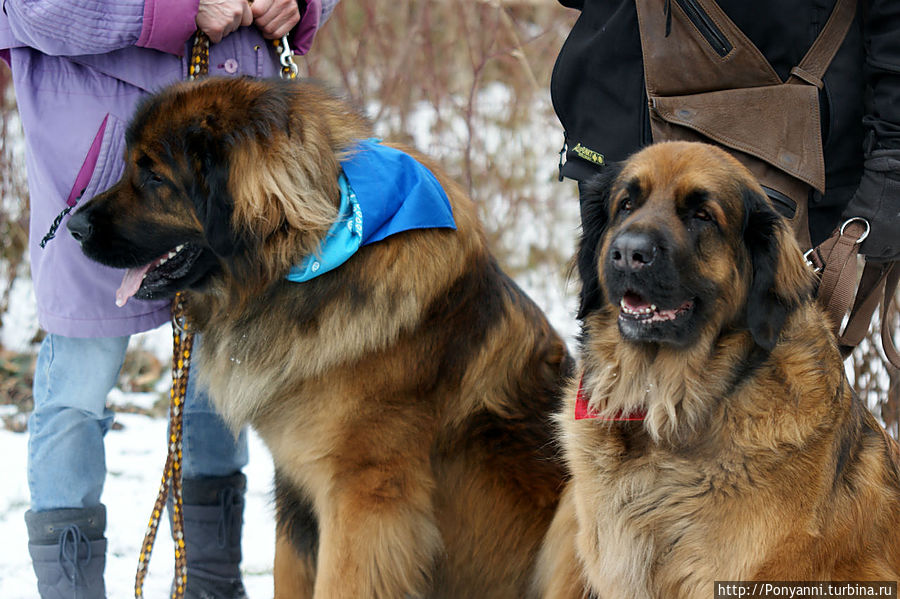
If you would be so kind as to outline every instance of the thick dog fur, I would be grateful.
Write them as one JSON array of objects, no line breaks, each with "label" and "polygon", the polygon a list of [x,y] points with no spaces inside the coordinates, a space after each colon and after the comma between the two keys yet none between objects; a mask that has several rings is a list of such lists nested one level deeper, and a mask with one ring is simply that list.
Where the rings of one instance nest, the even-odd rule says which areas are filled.
[{"label": "thick dog fur", "polygon": [[274,579],[276,597],[331,599],[430,597],[529,597],[529,580],[542,538],[553,516],[563,484],[563,463],[553,448],[551,415],[559,408],[561,386],[572,368],[564,344],[537,308],[500,269],[488,252],[472,201],[433,163],[411,151],[437,176],[450,198],[458,230],[412,230],[364,247],[342,267],[302,284],[286,281],[287,270],[315,249],[337,214],[339,162],[359,140],[373,137],[368,121],[314,84],[212,79],[167,89],[140,108],[127,131],[127,168],[120,183],[93,199],[72,218],[86,254],[118,268],[139,266],[186,242],[181,254],[148,275],[138,297],[164,297],[188,288],[189,321],[201,334],[196,373],[209,388],[215,404],[232,427],[252,424],[270,448],[276,467],[277,542]]},{"label": "thick dog fur", "polygon": [[[565,456],[573,474],[542,554],[540,576],[546,598],[587,595],[581,580],[599,599],[666,599],[714,597],[714,580],[897,580],[900,575],[900,456],[898,448],[849,388],[830,327],[812,295],[814,281],[790,232],[748,172],[723,151],[708,145],[672,142],[650,146],[594,182],[583,206],[584,229],[576,263],[581,281],[583,392],[600,418],[574,420],[577,380],[559,417]],[[646,410],[644,421],[602,420]]]}]

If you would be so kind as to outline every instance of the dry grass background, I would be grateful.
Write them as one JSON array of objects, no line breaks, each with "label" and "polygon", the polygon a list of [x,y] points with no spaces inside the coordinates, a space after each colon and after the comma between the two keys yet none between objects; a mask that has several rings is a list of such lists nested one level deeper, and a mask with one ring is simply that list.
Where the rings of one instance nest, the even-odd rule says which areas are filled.
[{"label": "dry grass background", "polygon": [[[407,3],[391,0],[343,0],[318,36],[311,53],[300,61],[302,74],[326,82],[365,110],[378,125],[379,136],[411,143],[439,159],[479,204],[492,246],[507,270],[534,287],[564,288],[577,222],[574,185],[555,181],[555,167],[563,136],[549,102],[549,79],[555,57],[577,14],[550,0],[425,0]],[[17,277],[27,277],[27,198],[21,152],[15,152],[14,140],[21,139],[7,71],[0,72],[0,321],[7,312],[11,286]],[[900,372],[887,369],[876,344],[866,341],[850,359],[857,389],[896,436],[900,438]],[[34,360],[0,348],[0,404],[15,404],[21,413],[30,407],[30,381]],[[152,356],[132,356],[120,386],[129,391],[137,382],[146,386],[149,373],[165,370],[152,363]],[[21,428],[22,417],[5,413],[3,419],[9,428]]]}]

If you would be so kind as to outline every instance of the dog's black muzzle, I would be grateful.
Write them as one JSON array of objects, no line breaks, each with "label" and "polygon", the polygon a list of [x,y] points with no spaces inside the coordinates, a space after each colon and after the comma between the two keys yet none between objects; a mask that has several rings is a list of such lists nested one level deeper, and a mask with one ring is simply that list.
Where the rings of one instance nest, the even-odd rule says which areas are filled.
[{"label": "dog's black muzzle", "polygon": [[654,231],[630,227],[616,233],[609,246],[604,264],[606,293],[610,301],[619,308],[618,324],[620,332],[625,339],[637,342],[658,342],[684,346],[693,339],[693,323],[699,299],[688,290],[681,271],[686,265],[679,265],[665,236]]}]

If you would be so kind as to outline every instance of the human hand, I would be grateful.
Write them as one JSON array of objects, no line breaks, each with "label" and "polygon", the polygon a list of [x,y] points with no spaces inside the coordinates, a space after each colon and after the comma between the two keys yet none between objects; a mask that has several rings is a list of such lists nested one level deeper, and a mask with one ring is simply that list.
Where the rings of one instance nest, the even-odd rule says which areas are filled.
[{"label": "human hand", "polygon": [[196,20],[197,27],[207,35],[212,43],[218,43],[225,37],[242,26],[248,26],[253,23],[253,14],[247,0],[200,0]]},{"label": "human hand", "polygon": [[858,189],[844,212],[844,219],[855,217],[863,217],[870,223],[871,231],[860,247],[860,252],[870,261],[889,261],[900,260],[900,150],[875,150],[865,159],[863,175]]},{"label": "human hand", "polygon": [[289,33],[300,20],[301,16],[299,10],[297,0],[254,0],[251,7],[254,23],[266,39],[278,39]]}]

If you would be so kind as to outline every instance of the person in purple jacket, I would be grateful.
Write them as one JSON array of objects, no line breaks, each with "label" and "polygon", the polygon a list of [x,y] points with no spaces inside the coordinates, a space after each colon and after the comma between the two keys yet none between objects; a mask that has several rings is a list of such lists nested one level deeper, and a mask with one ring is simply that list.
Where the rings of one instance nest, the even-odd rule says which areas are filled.
[{"label": "person in purple jacket", "polygon": [[[305,54],[320,23],[324,22],[338,0],[147,0],[3,0],[0,18],[0,54],[10,65],[26,142],[26,161],[31,204],[30,257],[40,325],[48,332],[39,351],[34,387],[35,408],[29,420],[28,478],[32,507],[26,514],[30,551],[41,598],[104,598],[105,508],[100,499],[106,473],[103,439],[114,418],[105,401],[124,360],[129,335],[153,328],[169,320],[169,303],[132,301],[118,308],[115,295],[124,273],[87,261],[69,234],[40,243],[64,209],[109,187],[123,172],[124,127],[136,104],[148,94],[187,76],[190,39],[198,28],[211,38],[210,75],[276,76],[279,67],[270,40],[289,34],[294,51]],[[245,477],[241,472],[248,460],[245,433],[235,437],[214,412],[202,391],[189,386],[184,418],[184,509],[188,575],[185,598],[245,598],[239,567]]]}]

